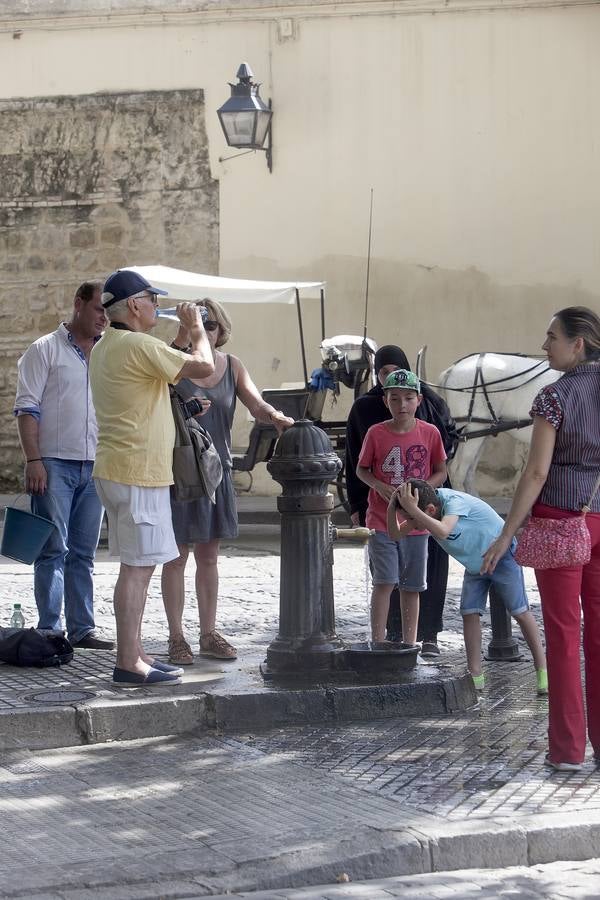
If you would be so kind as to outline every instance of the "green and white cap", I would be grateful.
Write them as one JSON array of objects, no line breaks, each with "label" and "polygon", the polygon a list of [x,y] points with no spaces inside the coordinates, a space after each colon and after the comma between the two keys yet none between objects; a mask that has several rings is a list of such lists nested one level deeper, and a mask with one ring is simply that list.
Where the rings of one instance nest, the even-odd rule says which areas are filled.
[{"label": "green and white cap", "polygon": [[416,374],[411,371],[404,369],[397,369],[389,374],[382,389],[387,390],[395,388],[411,390],[420,393],[421,388],[419,379]]}]

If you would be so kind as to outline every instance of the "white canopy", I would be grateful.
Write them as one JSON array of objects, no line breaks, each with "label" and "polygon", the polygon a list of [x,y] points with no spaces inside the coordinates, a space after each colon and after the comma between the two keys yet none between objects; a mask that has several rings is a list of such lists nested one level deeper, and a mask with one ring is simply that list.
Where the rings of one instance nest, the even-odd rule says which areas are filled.
[{"label": "white canopy", "polygon": [[290,304],[295,302],[295,293],[296,289],[302,292],[302,298],[318,298],[325,282],[289,282],[259,281],[211,276],[164,266],[128,266],[127,268],[143,276],[153,286],[168,291],[168,298],[164,297],[162,302],[165,306],[168,300],[181,301],[191,301],[210,297],[222,303],[273,303]]}]

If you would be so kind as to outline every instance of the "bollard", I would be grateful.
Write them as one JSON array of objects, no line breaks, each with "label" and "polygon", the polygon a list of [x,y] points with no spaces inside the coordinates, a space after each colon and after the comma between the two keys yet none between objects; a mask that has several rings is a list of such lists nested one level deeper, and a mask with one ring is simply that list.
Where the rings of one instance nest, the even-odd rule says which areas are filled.
[{"label": "bollard", "polygon": [[333,497],[328,491],[328,485],[341,469],[341,463],[324,431],[307,420],[299,420],[281,435],[267,468],[274,479],[282,485],[282,494],[276,499],[281,518],[280,604],[279,634],[267,649],[267,673],[321,673],[344,667],[344,644],[335,632],[335,622],[332,567],[333,557],[330,515],[334,504]]},{"label": "bollard", "polygon": [[492,586],[489,593],[490,603],[490,613],[492,633],[492,638],[488,645],[487,652],[484,657],[489,660],[500,661],[517,661],[522,657],[517,640],[512,636],[512,620],[501,599],[496,596],[494,587]]}]

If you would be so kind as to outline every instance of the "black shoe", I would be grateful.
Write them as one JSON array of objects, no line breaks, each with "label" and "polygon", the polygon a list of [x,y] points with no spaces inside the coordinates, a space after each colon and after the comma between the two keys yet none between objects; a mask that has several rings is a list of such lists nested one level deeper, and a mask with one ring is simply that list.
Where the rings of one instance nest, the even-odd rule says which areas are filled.
[{"label": "black shoe", "polygon": [[116,647],[114,641],[104,640],[97,637],[93,631],[87,634],[77,642],[71,644],[75,650],[76,649],[112,650]]},{"label": "black shoe", "polygon": [[113,684],[117,685],[130,687],[138,685],[153,686],[162,686],[172,684],[174,685],[182,683],[181,676],[150,668],[146,674],[142,674],[115,667],[113,671]]}]

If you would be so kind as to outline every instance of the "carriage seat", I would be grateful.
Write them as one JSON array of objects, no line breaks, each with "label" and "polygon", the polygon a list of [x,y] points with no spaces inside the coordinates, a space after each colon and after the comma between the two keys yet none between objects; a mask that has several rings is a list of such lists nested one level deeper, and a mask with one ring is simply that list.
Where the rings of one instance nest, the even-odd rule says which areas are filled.
[{"label": "carriage seat", "polygon": [[308,418],[315,421],[321,418],[327,392],[326,390],[310,390],[304,386],[300,388],[290,388],[268,389],[263,390],[262,397],[268,403],[294,419]]},{"label": "carriage seat", "polygon": [[[314,421],[318,421],[321,417],[327,391],[312,391],[304,387],[299,388],[266,389],[262,391],[262,396],[265,401],[288,416],[294,419],[309,418]],[[277,437],[277,430],[271,425],[255,421],[250,432],[248,448],[243,455],[234,454],[232,466],[235,471],[251,471],[257,463],[268,461],[272,457]]]},{"label": "carriage seat", "polygon": [[250,432],[248,448],[243,455],[232,454],[232,467],[234,471],[251,471],[257,463],[268,461],[272,456],[277,438],[277,430],[271,425],[255,422]]}]

